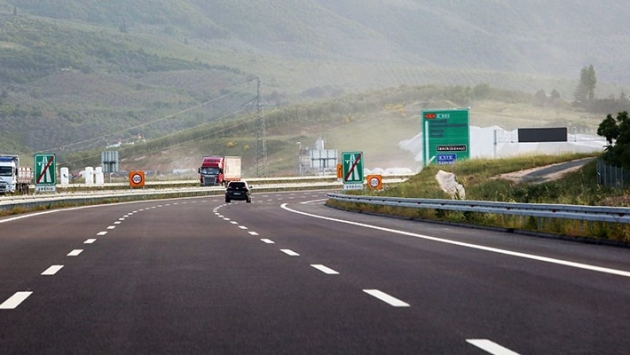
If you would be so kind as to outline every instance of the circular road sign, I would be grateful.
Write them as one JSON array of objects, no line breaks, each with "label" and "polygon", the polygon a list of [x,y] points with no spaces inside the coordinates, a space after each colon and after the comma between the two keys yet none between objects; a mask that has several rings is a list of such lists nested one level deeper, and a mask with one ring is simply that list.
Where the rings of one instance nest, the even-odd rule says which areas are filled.
[{"label": "circular road sign", "polygon": [[382,189],[382,176],[380,175],[369,175],[366,177],[369,188],[378,190]]},{"label": "circular road sign", "polygon": [[131,171],[129,174],[129,182],[131,187],[143,187],[144,185],[145,178],[144,173],[143,171]]}]

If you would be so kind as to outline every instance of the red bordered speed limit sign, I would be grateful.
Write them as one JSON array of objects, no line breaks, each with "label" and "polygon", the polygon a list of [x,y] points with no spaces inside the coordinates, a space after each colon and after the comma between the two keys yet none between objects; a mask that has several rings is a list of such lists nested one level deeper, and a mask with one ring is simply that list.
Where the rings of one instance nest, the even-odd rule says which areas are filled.
[{"label": "red bordered speed limit sign", "polygon": [[366,175],[367,184],[370,189],[379,190],[383,189],[382,188],[382,176],[380,175],[368,175],[367,177]]},{"label": "red bordered speed limit sign", "polygon": [[130,187],[134,188],[139,187],[143,187],[145,182],[145,178],[144,171],[130,171],[129,174],[129,181]]}]

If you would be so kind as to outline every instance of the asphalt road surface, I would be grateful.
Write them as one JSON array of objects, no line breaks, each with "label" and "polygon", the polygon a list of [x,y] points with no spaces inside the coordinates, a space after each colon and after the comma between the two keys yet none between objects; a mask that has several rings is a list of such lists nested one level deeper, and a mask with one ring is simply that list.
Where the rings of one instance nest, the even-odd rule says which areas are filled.
[{"label": "asphalt road surface", "polygon": [[41,212],[0,219],[0,354],[521,354],[628,354],[630,347],[630,250],[521,236],[478,229],[469,229],[343,212],[323,206],[326,191],[253,194],[253,203],[235,202],[226,205],[221,196],[126,203]]}]

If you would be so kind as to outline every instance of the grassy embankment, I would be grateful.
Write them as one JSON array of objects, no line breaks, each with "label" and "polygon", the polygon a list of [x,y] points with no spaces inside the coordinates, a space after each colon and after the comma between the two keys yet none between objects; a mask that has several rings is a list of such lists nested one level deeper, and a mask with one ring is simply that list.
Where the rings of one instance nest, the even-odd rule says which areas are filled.
[{"label": "grassy embankment", "polygon": [[[464,186],[467,200],[479,200],[509,202],[566,204],[597,206],[607,205],[628,206],[626,192],[597,185],[595,159],[576,171],[565,174],[560,179],[539,184],[527,183],[516,183],[506,180],[492,178],[497,175],[592,156],[584,154],[556,155],[521,156],[503,159],[472,159],[453,166],[430,166],[404,183],[380,192],[366,191],[360,193],[399,197],[449,199],[451,196],[441,190],[435,177],[439,169],[457,174],[455,179]],[[483,213],[425,209],[403,208],[338,202],[330,200],[326,204],[341,209],[398,216],[404,218],[468,224],[534,232],[578,238],[585,238],[625,243],[630,243],[630,226],[622,224],[591,222],[579,222],[561,219],[544,219]]]}]

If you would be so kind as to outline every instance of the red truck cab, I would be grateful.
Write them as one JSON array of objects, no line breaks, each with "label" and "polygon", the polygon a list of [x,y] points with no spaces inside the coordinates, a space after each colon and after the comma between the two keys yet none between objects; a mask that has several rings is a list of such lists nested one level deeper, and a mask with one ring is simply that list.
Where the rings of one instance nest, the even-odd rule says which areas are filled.
[{"label": "red truck cab", "polygon": [[201,186],[208,186],[227,185],[228,182],[242,179],[241,178],[241,156],[204,156],[200,168],[197,170],[200,175],[200,182]]},{"label": "red truck cab", "polygon": [[201,167],[197,170],[200,175],[200,182],[201,186],[213,186],[222,185],[224,182],[224,157],[220,156],[204,156],[202,162]]}]

